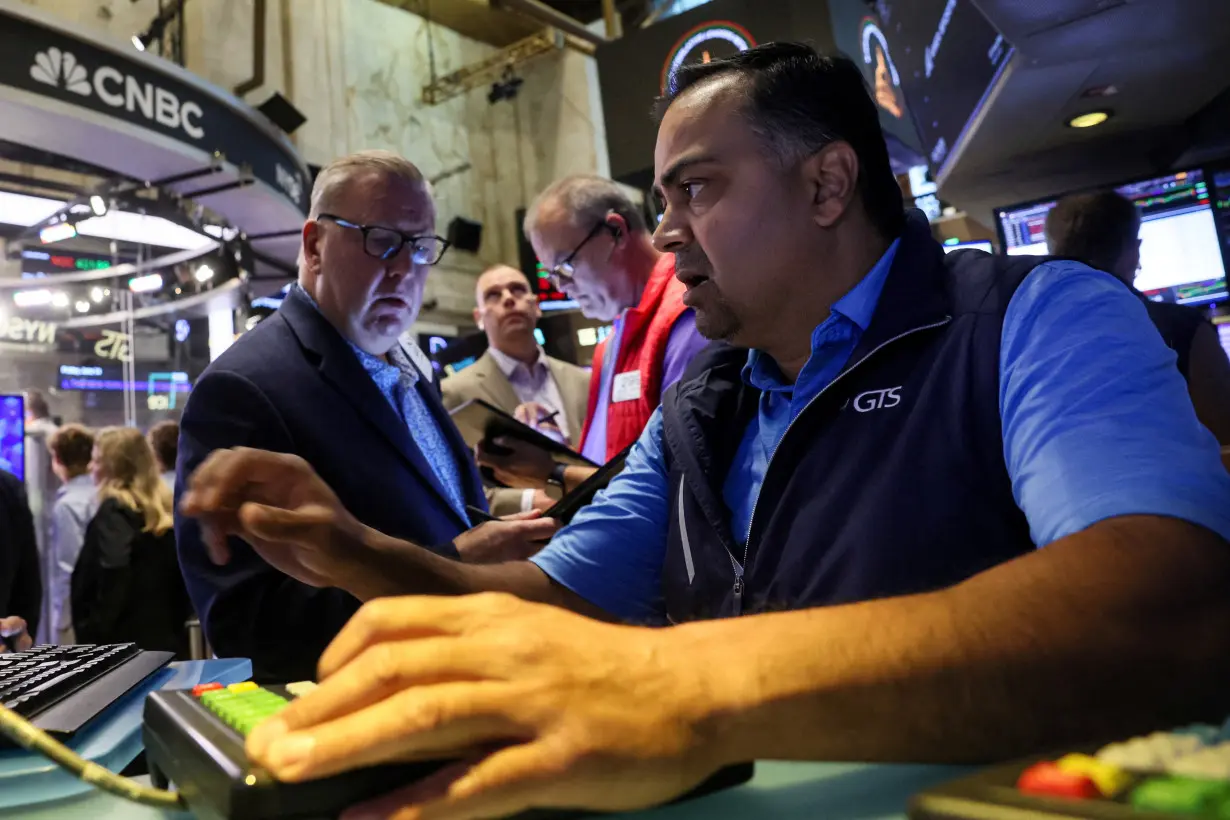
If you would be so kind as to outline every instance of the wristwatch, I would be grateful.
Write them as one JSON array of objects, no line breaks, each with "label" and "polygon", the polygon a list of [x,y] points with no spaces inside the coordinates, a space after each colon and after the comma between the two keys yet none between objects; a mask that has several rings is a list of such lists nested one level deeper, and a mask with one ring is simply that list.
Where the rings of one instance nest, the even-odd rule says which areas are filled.
[{"label": "wristwatch", "polygon": [[546,480],[548,485],[556,488],[564,489],[564,484],[565,472],[567,465],[561,462],[555,462]]}]

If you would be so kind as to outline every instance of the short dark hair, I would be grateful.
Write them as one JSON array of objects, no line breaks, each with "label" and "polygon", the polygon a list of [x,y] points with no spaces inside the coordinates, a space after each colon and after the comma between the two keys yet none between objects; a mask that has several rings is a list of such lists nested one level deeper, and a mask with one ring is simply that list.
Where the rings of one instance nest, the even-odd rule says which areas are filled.
[{"label": "short dark hair", "polygon": [[1138,237],[1140,226],[1140,215],[1134,203],[1114,191],[1109,191],[1071,195],[1060,200],[1047,216],[1045,228],[1050,254],[1074,258],[1094,268],[1115,274],[1115,267]]},{"label": "short dark hair", "polygon": [[173,421],[164,421],[154,425],[149,431],[148,438],[150,445],[163,469],[174,469],[176,464],[178,449],[179,425]]},{"label": "short dark hair", "polygon": [[32,417],[37,419],[46,418],[50,416],[49,406],[46,398],[42,392],[36,389],[26,390],[25,397],[27,410]]},{"label": "short dark hair", "polygon": [[688,89],[702,82],[726,74],[737,74],[748,80],[748,104],[744,112],[770,152],[787,164],[800,161],[836,141],[845,141],[854,149],[860,164],[858,185],[867,212],[874,225],[887,236],[895,236],[902,230],[905,211],[901,189],[893,174],[876,107],[859,68],[847,58],[822,55],[804,43],[769,43],[728,57],[680,68],[654,109],[659,123],[672,103]]},{"label": "short dark hair", "polygon": [[74,475],[85,471],[91,461],[94,444],[94,435],[88,428],[77,424],[69,424],[56,430],[48,439],[48,447],[58,461]]}]

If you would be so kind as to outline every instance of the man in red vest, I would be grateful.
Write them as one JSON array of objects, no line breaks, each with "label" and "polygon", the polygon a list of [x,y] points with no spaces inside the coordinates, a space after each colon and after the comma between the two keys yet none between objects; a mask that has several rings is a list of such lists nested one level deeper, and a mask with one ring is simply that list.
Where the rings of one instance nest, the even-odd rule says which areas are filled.
[{"label": "man in red vest", "polygon": [[[617,183],[597,176],[577,175],[558,180],[541,193],[529,207],[523,227],[539,259],[550,272],[557,286],[578,303],[584,316],[613,323],[613,331],[595,351],[586,421],[579,450],[590,460],[602,464],[632,444],[640,435],[666,388],[679,379],[694,355],[708,343],[696,330],[694,313],[681,302],[685,287],[675,277],[675,256],[655,251],[641,210]],[[547,453],[525,444],[501,441],[512,453],[499,455],[480,449],[480,462],[492,468],[500,480],[513,486],[573,488],[593,471],[555,463]],[[545,415],[522,406],[517,415],[532,424]]]}]

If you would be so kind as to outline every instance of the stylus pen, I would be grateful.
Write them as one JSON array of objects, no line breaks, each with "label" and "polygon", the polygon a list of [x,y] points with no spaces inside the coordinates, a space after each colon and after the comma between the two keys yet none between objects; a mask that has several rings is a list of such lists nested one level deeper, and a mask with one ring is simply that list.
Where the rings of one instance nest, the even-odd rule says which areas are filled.
[{"label": "stylus pen", "polygon": [[472,505],[466,504],[466,510],[471,522],[475,525],[486,522],[499,520],[498,518],[483,510]]},{"label": "stylus pen", "polygon": [[541,425],[552,421],[558,416],[560,412],[559,410],[555,410],[549,414],[539,419],[535,424]]}]

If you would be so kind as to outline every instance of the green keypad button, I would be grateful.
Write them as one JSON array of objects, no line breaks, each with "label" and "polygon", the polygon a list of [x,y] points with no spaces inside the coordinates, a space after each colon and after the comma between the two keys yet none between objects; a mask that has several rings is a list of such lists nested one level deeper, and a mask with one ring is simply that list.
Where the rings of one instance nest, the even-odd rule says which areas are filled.
[{"label": "green keypad button", "polygon": [[1130,803],[1137,808],[1147,810],[1188,814],[1216,814],[1230,799],[1230,782],[1180,777],[1155,777],[1144,782],[1132,792]]},{"label": "green keypad button", "polygon": [[271,691],[253,686],[244,685],[238,692],[236,688],[218,689],[205,692],[199,697],[201,703],[221,720],[242,735],[246,736],[260,722],[278,712],[288,704],[288,700]]}]

